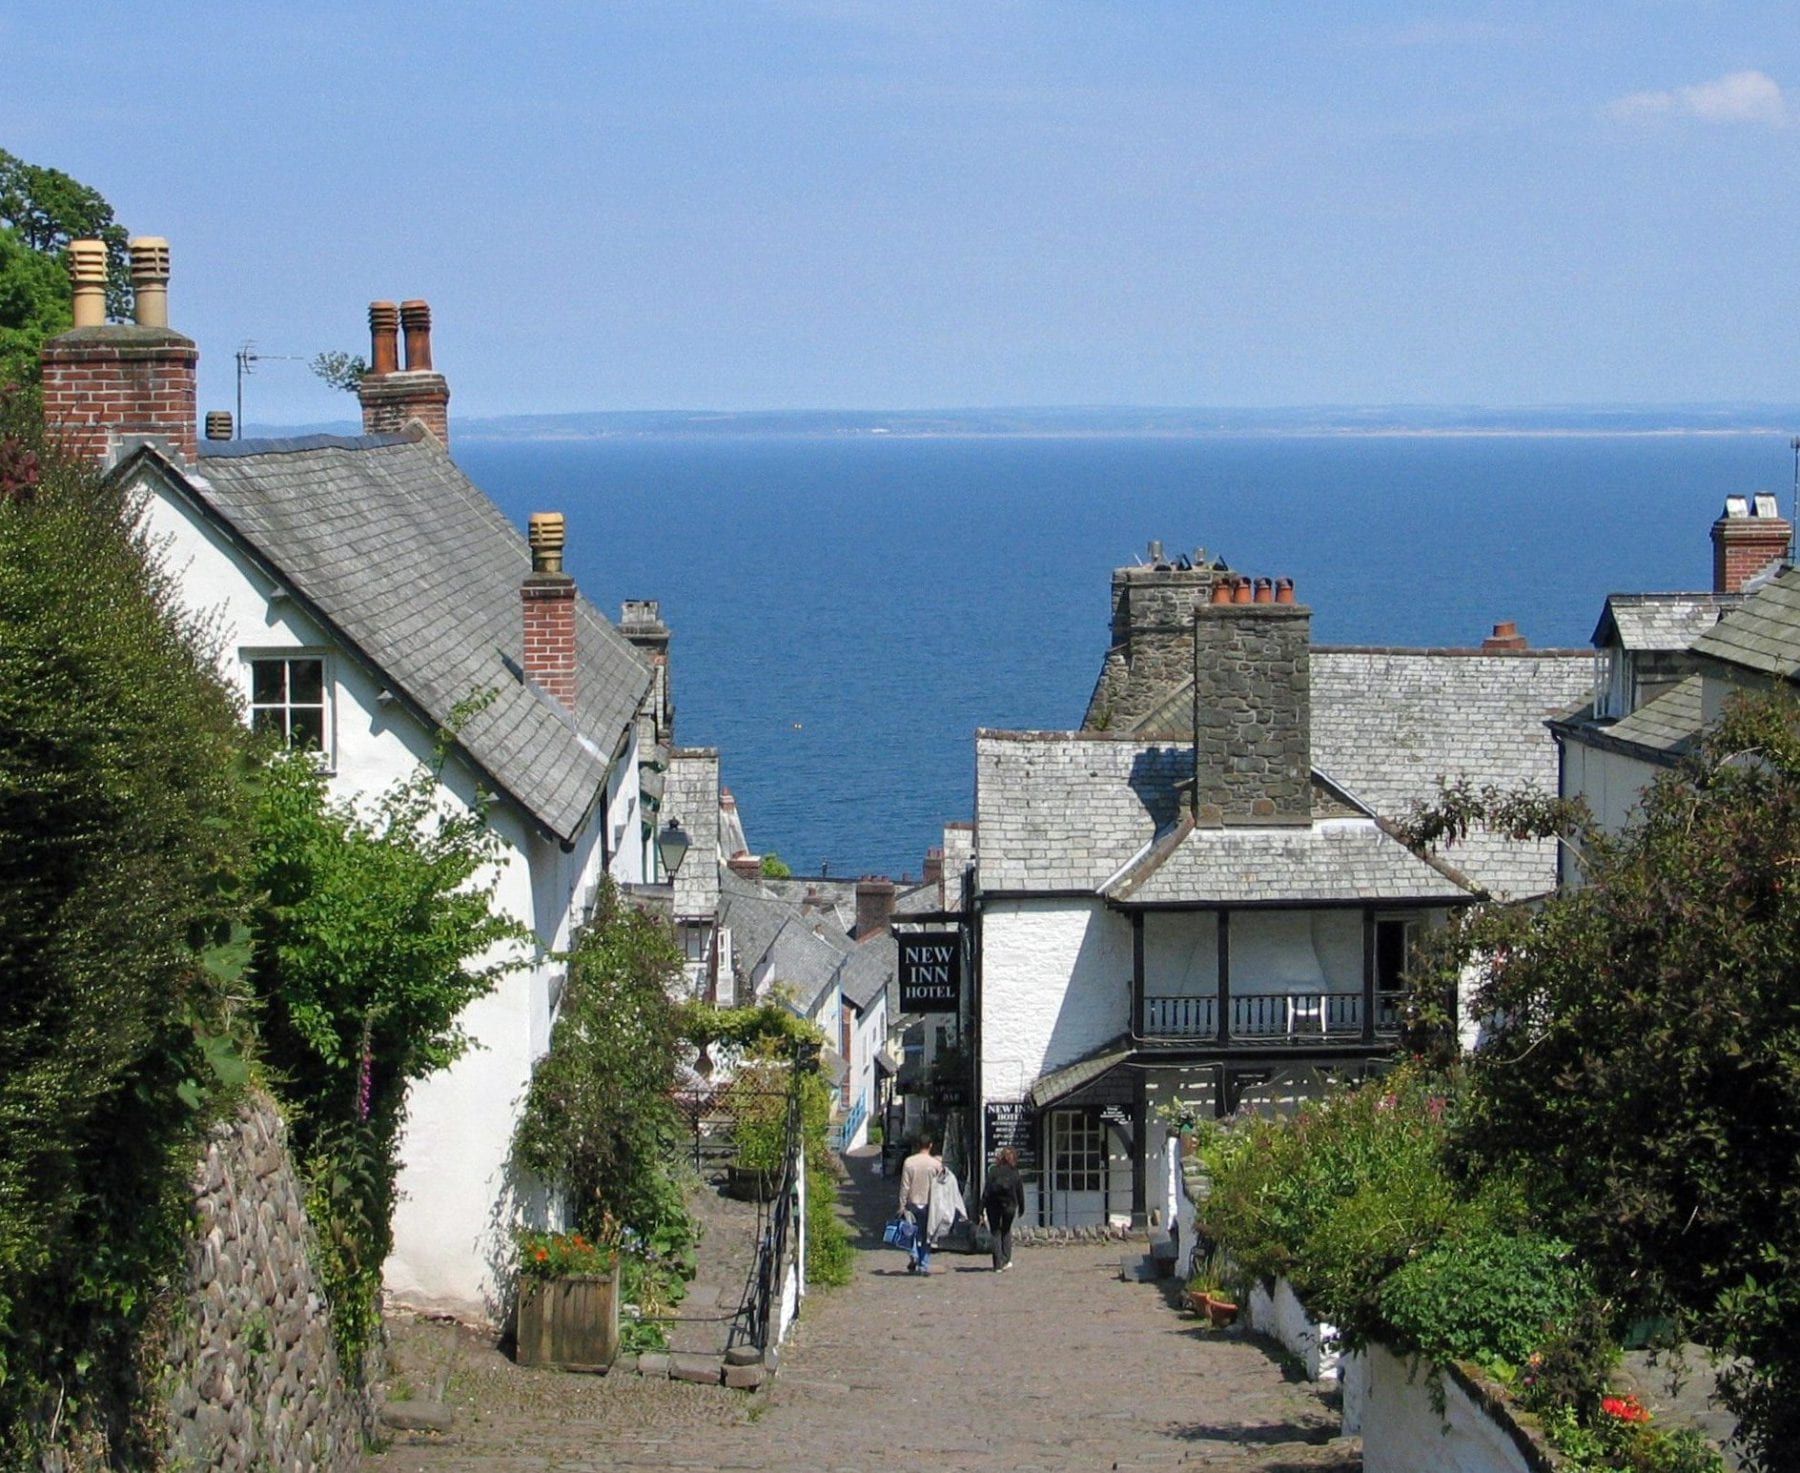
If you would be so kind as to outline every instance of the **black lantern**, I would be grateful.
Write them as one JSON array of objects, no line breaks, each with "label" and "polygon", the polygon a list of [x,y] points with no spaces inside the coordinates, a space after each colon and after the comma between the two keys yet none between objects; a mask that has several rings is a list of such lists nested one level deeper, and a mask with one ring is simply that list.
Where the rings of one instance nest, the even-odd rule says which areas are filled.
[{"label": "black lantern", "polygon": [[656,846],[664,876],[672,882],[689,851],[691,840],[677,819],[670,818],[666,826],[657,836]]}]

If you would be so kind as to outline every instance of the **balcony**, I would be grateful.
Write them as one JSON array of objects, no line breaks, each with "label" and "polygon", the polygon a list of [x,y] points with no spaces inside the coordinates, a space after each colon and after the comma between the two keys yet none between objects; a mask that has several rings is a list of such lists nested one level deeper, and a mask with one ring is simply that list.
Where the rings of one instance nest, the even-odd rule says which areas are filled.
[{"label": "balcony", "polygon": [[[1364,1034],[1364,993],[1352,992],[1249,993],[1230,997],[1227,1042],[1263,1045],[1280,1042],[1356,1041]],[[1219,1041],[1219,999],[1214,995],[1145,995],[1143,1035],[1157,1041]],[[1378,1038],[1390,1038],[1399,1034],[1401,993],[1392,991],[1377,993],[1374,1032]]]}]

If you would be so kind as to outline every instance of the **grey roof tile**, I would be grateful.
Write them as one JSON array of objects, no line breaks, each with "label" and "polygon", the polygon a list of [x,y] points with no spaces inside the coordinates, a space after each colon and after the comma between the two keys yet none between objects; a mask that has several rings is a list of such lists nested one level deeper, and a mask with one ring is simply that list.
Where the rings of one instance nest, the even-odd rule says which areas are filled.
[{"label": "grey roof tile", "polygon": [[1748,597],[1740,607],[1714,625],[1691,646],[1695,655],[1787,681],[1800,681],[1800,569],[1785,568]]},{"label": "grey roof tile", "polygon": [[441,725],[460,702],[491,689],[495,699],[461,728],[460,744],[491,778],[559,838],[576,833],[601,789],[608,764],[650,683],[651,673],[634,649],[585,597],[577,601],[578,703],[575,717],[523,679],[519,586],[531,568],[525,539],[428,436],[309,437],[296,440],[229,442],[222,452],[211,446],[193,471],[169,467],[199,504],[252,548],[278,579],[324,616],[396,689]]},{"label": "grey roof tile", "polygon": [[1667,592],[1663,593],[1612,594],[1607,599],[1592,639],[1595,646],[1603,648],[1618,645],[1631,652],[1668,652],[1685,650],[1725,614],[1743,603],[1743,594],[1704,592]]},{"label": "grey roof tile", "polygon": [[1463,900],[1470,893],[1366,818],[1332,820],[1293,828],[1206,829],[1183,826],[1175,843],[1161,847],[1130,867],[1105,893],[1136,904],[1211,903],[1246,905],[1283,902],[1379,902]]},{"label": "grey roof tile", "polygon": [[1656,752],[1680,753],[1690,749],[1703,728],[1702,701],[1703,679],[1698,674],[1684,678],[1626,717],[1594,729],[1615,740],[1629,742]]},{"label": "grey roof tile", "polygon": [[[1555,744],[1544,723],[1567,714],[1591,698],[1595,657],[1588,651],[1537,651],[1521,654],[1316,648],[1312,653],[1313,703],[1311,754],[1314,766],[1383,818],[1402,819],[1414,804],[1435,802],[1441,781],[1512,789],[1527,785],[1554,795],[1558,782]],[[1482,888],[1502,897],[1521,898],[1548,892],[1557,884],[1555,845],[1549,841],[1520,842],[1479,829],[1443,853],[1448,862]]]}]

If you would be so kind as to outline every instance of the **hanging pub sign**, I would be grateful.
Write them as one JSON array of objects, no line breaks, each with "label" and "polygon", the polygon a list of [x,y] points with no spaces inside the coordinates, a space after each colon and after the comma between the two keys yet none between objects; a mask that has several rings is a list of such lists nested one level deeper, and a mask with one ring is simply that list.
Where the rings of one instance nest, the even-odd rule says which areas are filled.
[{"label": "hanging pub sign", "polygon": [[955,1013],[959,1010],[961,945],[959,932],[936,932],[897,935],[900,1008],[902,1012],[923,1013]]}]

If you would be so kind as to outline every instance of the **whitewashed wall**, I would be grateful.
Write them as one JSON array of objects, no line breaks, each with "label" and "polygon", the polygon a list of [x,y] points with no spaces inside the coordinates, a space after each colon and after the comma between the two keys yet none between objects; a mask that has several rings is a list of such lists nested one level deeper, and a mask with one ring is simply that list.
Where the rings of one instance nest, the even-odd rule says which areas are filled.
[{"label": "whitewashed wall", "polygon": [[[1625,827],[1660,768],[1625,755],[1584,745],[1576,740],[1562,742],[1560,787],[1562,797],[1582,797],[1604,831],[1617,834]],[[1579,879],[1565,863],[1565,877],[1572,881]]]},{"label": "whitewashed wall", "polygon": [[1130,923],[1095,899],[995,901],[984,911],[982,949],[982,1077],[985,1096],[999,1100],[1017,1100],[1044,1073],[1080,1058],[1128,1030],[1133,969]]},{"label": "whitewashed wall", "polygon": [[[489,1317],[497,1306],[514,1205],[505,1169],[512,1131],[533,1063],[548,1046],[553,996],[561,971],[544,958],[570,945],[573,923],[601,875],[601,809],[570,853],[544,835],[516,806],[502,799],[489,819],[507,846],[496,892],[496,907],[522,922],[536,938],[531,965],[507,975],[490,995],[471,1004],[459,1021],[476,1045],[448,1070],[414,1085],[409,1097],[394,1225],[395,1248],[384,1270],[389,1290],[400,1303],[466,1317]],[[305,651],[326,655],[330,686],[334,797],[356,800],[387,789],[433,757],[435,735],[395,702],[380,702],[381,681],[329,639],[290,599],[271,599],[272,585],[158,477],[147,482],[146,524],[164,566],[178,582],[184,602],[216,632],[223,677],[248,698],[247,654]],[[475,775],[453,760],[441,776],[439,801],[464,808],[476,801]],[[615,765],[611,814],[637,814],[635,752]]]},{"label": "whitewashed wall", "polygon": [[1447,1373],[1443,1378],[1444,1412],[1434,1410],[1424,1368],[1400,1359],[1381,1346],[1371,1346],[1366,1353],[1367,1379],[1362,1409],[1363,1473],[1534,1473],[1513,1429],[1495,1420]]}]

